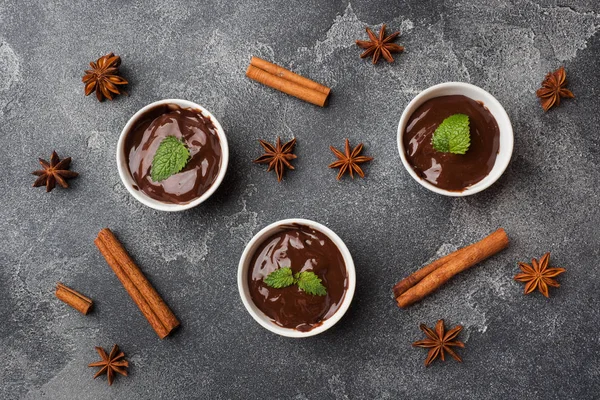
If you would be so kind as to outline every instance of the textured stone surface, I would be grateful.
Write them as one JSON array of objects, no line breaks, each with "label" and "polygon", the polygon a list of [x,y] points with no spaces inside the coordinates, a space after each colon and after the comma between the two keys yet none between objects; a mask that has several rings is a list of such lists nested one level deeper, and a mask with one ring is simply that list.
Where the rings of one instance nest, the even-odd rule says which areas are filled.
[{"label": "textured stone surface", "polygon": [[[540,399],[594,398],[600,390],[600,309],[599,106],[600,6],[596,0],[554,0],[352,1],[207,1],[196,4],[186,1],[30,1],[0,0],[0,186],[2,191],[0,269],[0,398],[214,398],[372,399],[423,398],[478,399],[486,397]],[[273,336],[252,320],[239,299],[236,284],[237,263],[245,243],[264,225],[287,217],[305,217],[327,224],[344,239],[355,259],[359,284],[353,305],[340,324],[324,334],[304,341]],[[396,147],[396,127],[402,110],[414,95],[431,85],[450,80],[468,81],[491,91],[505,107],[515,126],[515,151],[510,166],[500,181],[482,194],[461,200],[431,194],[412,180],[401,164]],[[151,211],[131,198],[118,178],[114,154],[120,129],[134,112],[153,100],[175,97],[196,101],[215,113],[230,139],[231,162],[224,184],[208,202],[189,212],[170,214]],[[391,298],[391,285],[430,259],[481,238],[501,225],[513,239],[510,249],[457,278],[436,294],[407,311],[398,310]],[[107,225],[117,233],[182,322],[182,329],[163,342],[158,339],[92,244],[97,232]],[[320,109],[247,80],[243,74],[251,54],[264,57],[331,86],[334,94],[329,107]],[[110,51],[121,54],[131,96],[103,103],[83,96],[82,74],[88,62]],[[462,365],[451,360],[423,368],[426,351],[409,346],[422,337],[418,323],[433,325],[438,318],[465,325]],[[513,281],[517,260],[526,261],[551,249],[553,265],[568,268],[549,300],[540,295],[522,296],[522,285]],[[403,32],[398,42],[408,49],[392,64],[373,65],[361,59],[353,40],[364,37],[363,28],[383,23]],[[257,138],[298,137],[296,169],[281,183],[250,161],[260,154]],[[52,150],[74,157],[73,167],[81,174],[70,190],[31,188],[37,157],[48,158]],[[365,153],[375,157],[364,179],[336,181],[328,145],[342,146],[346,136],[354,143],[365,141]],[[85,365],[97,359],[93,346],[109,347],[118,342],[131,361],[130,377],[109,386]],[[546,72],[565,64],[571,88],[577,97],[544,114],[533,94]],[[53,298],[53,287],[60,280],[95,299],[96,310],[86,318]]]}]

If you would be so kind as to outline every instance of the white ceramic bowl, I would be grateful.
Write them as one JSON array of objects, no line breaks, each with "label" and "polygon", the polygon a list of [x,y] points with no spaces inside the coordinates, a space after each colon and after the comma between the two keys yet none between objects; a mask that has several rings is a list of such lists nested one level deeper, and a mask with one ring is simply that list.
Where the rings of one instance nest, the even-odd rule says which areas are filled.
[{"label": "white ceramic bowl", "polygon": [[[513,152],[514,138],[511,122],[506,112],[500,103],[488,92],[472,84],[457,82],[447,82],[430,87],[418,94],[403,111],[398,127],[397,136],[398,148],[403,165],[412,177],[424,187],[434,192],[448,196],[460,197],[474,194],[482,191],[490,186],[499,179],[509,164]],[[499,151],[493,168],[485,178],[461,191],[449,191],[436,186],[419,177],[407,160],[403,140],[403,135],[408,121],[416,109],[426,101],[433,98],[448,95],[463,95],[477,101],[481,101],[494,117],[499,127],[500,135]]]},{"label": "white ceramic bowl", "polygon": [[[229,156],[228,143],[224,131],[219,122],[211,113],[201,106],[193,102],[179,99],[166,99],[151,103],[136,112],[129,120],[122,131],[117,146],[117,165],[120,178],[127,189],[132,196],[143,204],[154,209],[162,211],[182,211],[195,207],[207,199],[214,193],[221,183],[226,173]],[[209,117],[216,128],[221,148],[221,163],[219,172],[214,182],[207,191],[197,198],[190,202],[182,204],[177,204],[162,202],[150,197],[140,190],[136,190],[133,186],[135,183],[128,167],[124,149],[125,143],[125,138],[127,134],[140,115],[153,107],[165,104],[175,104],[182,108],[187,108],[201,111],[203,115]]]},{"label": "white ceramic bowl", "polygon": [[[313,336],[323,332],[335,325],[342,317],[349,307],[354,294],[356,283],[356,276],[354,264],[350,253],[343,241],[330,229],[319,223],[304,219],[285,219],[271,224],[259,231],[250,241],[245,248],[240,260],[238,268],[238,288],[243,304],[254,319],[262,326],[270,331],[283,336],[297,338]],[[340,307],[331,317],[325,320],[318,326],[307,332],[302,332],[294,329],[281,327],[259,309],[254,303],[250,295],[248,285],[248,272],[252,257],[257,249],[267,238],[281,230],[282,228],[294,224],[305,225],[326,235],[339,249],[343,257],[347,272],[348,286]]]}]

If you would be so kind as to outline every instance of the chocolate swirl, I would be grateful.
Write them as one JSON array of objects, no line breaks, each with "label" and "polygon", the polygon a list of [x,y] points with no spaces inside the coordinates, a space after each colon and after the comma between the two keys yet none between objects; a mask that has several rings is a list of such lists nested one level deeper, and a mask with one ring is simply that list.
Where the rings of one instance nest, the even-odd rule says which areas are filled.
[{"label": "chocolate swirl", "polygon": [[[217,178],[221,165],[221,147],[216,128],[209,117],[203,115],[200,110],[184,109],[172,104],[155,106],[140,115],[127,134],[125,141],[125,154],[129,170],[138,189],[152,198],[166,203],[185,204],[198,198],[210,188]],[[160,182],[152,181],[150,172],[153,159],[157,149],[163,139],[168,136],[174,136],[183,140],[190,151],[191,158],[183,170]]]},{"label": "chocolate swirl", "polygon": [[[261,311],[282,327],[295,329],[301,331],[309,331],[334,314],[341,305],[348,286],[348,278],[344,259],[339,249],[325,234],[304,225],[296,225],[285,228],[266,239],[258,248],[252,257],[248,274],[249,289],[252,300]],[[310,295],[302,291],[295,285],[279,289],[271,288],[264,283],[264,278],[280,267],[291,267],[293,273],[304,271],[311,271],[318,275],[328,292],[325,296]]]}]

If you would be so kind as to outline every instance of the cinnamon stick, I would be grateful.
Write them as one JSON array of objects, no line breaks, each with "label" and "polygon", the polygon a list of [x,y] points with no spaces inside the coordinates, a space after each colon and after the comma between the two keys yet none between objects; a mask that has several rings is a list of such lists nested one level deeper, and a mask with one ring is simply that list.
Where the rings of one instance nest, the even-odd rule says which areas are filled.
[{"label": "cinnamon stick", "polygon": [[93,301],[89,298],[74,290],[58,282],[56,288],[55,294],[58,299],[69,305],[83,314],[87,315],[91,309],[93,305]]},{"label": "cinnamon stick", "polygon": [[399,307],[405,308],[419,301],[439,288],[455,275],[466,270],[504,249],[509,245],[509,239],[504,229],[500,228],[485,238],[478,242],[458,250],[420,269],[394,286],[393,290]]},{"label": "cinnamon stick", "polygon": [[158,335],[162,339],[171,333],[180,324],[176,317],[131,258],[125,249],[110,229],[106,228],[101,230],[94,242],[115,274],[118,278],[140,310]]},{"label": "cinnamon stick", "polygon": [[280,91],[321,107],[325,106],[331,89],[318,83],[294,73],[281,67],[256,57],[253,57],[249,66],[246,72],[246,76],[253,80]]},{"label": "cinnamon stick", "polygon": [[426,276],[435,270],[442,266],[450,259],[457,256],[457,252],[467,249],[463,248],[456,252],[447,255],[441,258],[436,260],[429,264],[423,267],[404,279],[399,282],[393,287],[394,297],[398,297],[419,282]]},{"label": "cinnamon stick", "polygon": [[250,61],[250,65],[254,66],[271,74],[310,89],[318,91],[326,95],[330,94],[330,88],[327,87],[312,80],[297,74],[275,64],[262,59],[258,57],[253,56]]}]

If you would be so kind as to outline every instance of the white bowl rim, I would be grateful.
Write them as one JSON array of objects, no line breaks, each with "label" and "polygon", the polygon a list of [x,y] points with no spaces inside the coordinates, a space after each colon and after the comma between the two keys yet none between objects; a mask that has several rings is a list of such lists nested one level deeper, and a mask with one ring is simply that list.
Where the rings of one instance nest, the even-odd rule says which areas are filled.
[{"label": "white bowl rim", "polygon": [[[268,330],[282,336],[296,338],[310,337],[322,333],[337,323],[347,311],[353,299],[356,283],[356,273],[354,263],[351,255],[345,244],[337,234],[322,224],[311,220],[299,218],[293,218],[276,221],[266,226],[253,236],[244,249],[238,267],[238,288],[240,296],[245,307],[255,321]],[[329,318],[324,320],[322,324],[307,332],[303,332],[290,328],[281,327],[274,322],[257,307],[253,302],[248,291],[247,272],[255,247],[259,245],[279,228],[293,224],[304,225],[316,230],[326,235],[338,248],[343,257],[346,267],[348,278],[348,287],[338,310]]]},{"label": "white bowl rim", "polygon": [[[514,135],[510,119],[504,108],[495,97],[485,90],[473,84],[462,82],[445,82],[427,88],[414,97],[404,109],[397,130],[397,143],[402,163],[411,176],[421,185],[433,192],[452,197],[463,197],[478,193],[486,189],[496,182],[506,170],[511,159],[514,145]],[[446,89],[455,89],[457,94],[462,94],[473,99],[464,91],[474,91],[482,98],[474,99],[482,101],[497,121],[500,132],[500,148],[493,168],[488,175],[478,182],[466,188],[462,191],[451,191],[440,188],[419,177],[407,160],[402,138],[406,124],[414,111],[425,101],[438,96],[429,96],[433,93]]]},{"label": "white bowl rim", "polygon": [[[199,104],[191,101],[180,99],[163,99],[151,103],[143,107],[135,113],[128,121],[122,130],[118,141],[116,150],[117,166],[120,178],[129,193],[138,201],[147,206],[160,211],[183,211],[194,207],[200,204],[210,197],[217,189],[224,179],[228,165],[229,157],[229,150],[227,138],[221,125],[214,115]],[[127,165],[124,148],[126,135],[139,116],[143,113],[152,108],[164,104],[174,104],[182,108],[193,109],[201,111],[203,115],[210,118],[216,129],[221,148],[221,163],[218,175],[213,183],[206,192],[199,197],[185,204],[178,204],[162,202],[154,199],[150,197],[141,191],[133,188],[134,181]]]}]

